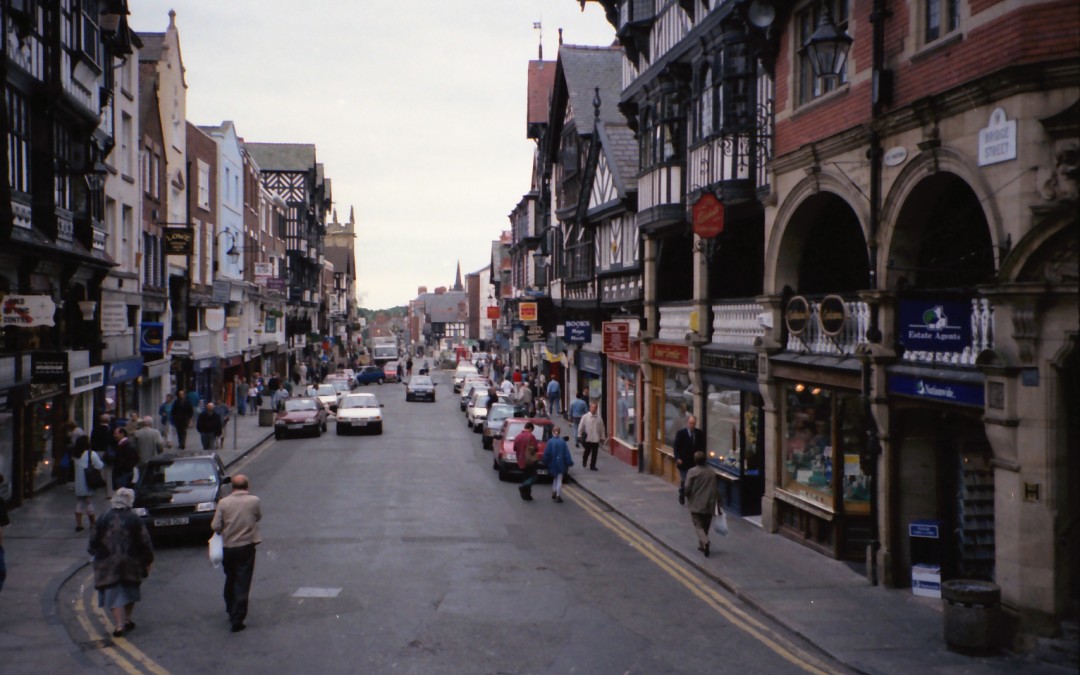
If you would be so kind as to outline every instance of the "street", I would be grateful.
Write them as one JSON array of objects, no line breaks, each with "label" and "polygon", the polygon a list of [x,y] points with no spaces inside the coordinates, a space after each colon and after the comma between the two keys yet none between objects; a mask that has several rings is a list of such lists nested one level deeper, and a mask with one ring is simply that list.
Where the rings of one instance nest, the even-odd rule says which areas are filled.
[{"label": "street", "polygon": [[93,590],[90,568],[78,572],[60,591],[63,623],[77,645],[110,672],[264,672],[551,673],[844,672],[842,668],[748,608],[573,485],[565,489],[566,504],[552,503],[547,485],[537,486],[535,502],[522,502],[514,485],[500,483],[477,436],[468,430],[446,373],[439,373],[436,403],[405,403],[403,384],[360,387],[384,402],[384,435],[338,436],[331,430],[319,439],[289,439],[267,443],[229,471],[247,473],[264,510],[247,631],[231,635],[221,596],[223,572],[210,566],[202,542],[162,543],[134,614],[137,630],[113,640]]}]

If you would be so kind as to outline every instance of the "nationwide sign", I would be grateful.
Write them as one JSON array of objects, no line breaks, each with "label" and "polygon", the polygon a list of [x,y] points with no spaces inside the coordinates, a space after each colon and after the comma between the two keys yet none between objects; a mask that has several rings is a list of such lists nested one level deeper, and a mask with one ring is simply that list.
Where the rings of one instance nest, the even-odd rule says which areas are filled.
[{"label": "nationwide sign", "polygon": [[55,304],[49,295],[20,295],[10,294],[1,296],[0,305],[0,324],[4,327],[21,327],[54,326]]},{"label": "nationwide sign", "polygon": [[984,389],[982,385],[962,382],[948,382],[903,375],[891,375],[888,379],[888,393],[918,398],[983,408],[985,399]]}]

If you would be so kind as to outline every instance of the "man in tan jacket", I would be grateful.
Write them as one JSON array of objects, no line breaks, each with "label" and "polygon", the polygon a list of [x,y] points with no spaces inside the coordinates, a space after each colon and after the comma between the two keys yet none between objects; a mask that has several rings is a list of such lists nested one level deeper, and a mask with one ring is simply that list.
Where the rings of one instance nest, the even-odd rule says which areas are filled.
[{"label": "man in tan jacket", "polygon": [[254,569],[256,547],[261,541],[258,524],[261,519],[260,499],[249,492],[249,480],[244,474],[238,474],[230,480],[234,491],[219,502],[211,526],[214,532],[222,535],[224,551],[223,566],[226,577],[224,592],[224,597],[231,624],[231,632],[239,632],[246,627],[244,623],[248,610],[250,587]]}]

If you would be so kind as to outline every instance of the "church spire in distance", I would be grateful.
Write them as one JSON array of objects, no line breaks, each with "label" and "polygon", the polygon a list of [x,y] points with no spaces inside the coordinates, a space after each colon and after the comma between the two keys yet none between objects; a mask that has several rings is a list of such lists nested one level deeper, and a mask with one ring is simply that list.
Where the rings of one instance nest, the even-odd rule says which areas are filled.
[{"label": "church spire in distance", "polygon": [[457,268],[455,282],[453,288],[454,291],[460,291],[464,290],[462,285],[461,274],[460,259],[457,264]]}]

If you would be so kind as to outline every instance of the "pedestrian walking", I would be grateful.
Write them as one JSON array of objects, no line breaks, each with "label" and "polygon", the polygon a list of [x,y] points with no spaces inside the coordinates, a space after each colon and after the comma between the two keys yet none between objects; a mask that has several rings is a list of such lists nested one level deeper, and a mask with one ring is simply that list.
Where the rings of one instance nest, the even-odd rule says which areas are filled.
[{"label": "pedestrian walking", "polygon": [[251,383],[247,385],[247,391],[246,404],[247,408],[252,410],[254,414],[258,414],[258,410],[260,406],[260,399],[259,388],[255,379],[253,379]]},{"label": "pedestrian walking", "polygon": [[237,412],[241,417],[246,415],[247,404],[249,391],[249,386],[243,376],[238,377],[235,394]]},{"label": "pedestrian walking", "polygon": [[178,447],[182,450],[186,449],[186,441],[188,429],[194,416],[194,408],[190,402],[183,389],[178,389],[172,411],[172,421],[177,437],[177,441]]},{"label": "pedestrian walking", "polygon": [[588,403],[585,398],[578,396],[570,403],[569,410],[570,420],[575,436],[575,447],[580,448],[580,435],[577,431],[579,428],[581,419],[588,411]]},{"label": "pedestrian walking", "polygon": [[678,494],[679,504],[685,504],[685,486],[687,474],[692,467],[694,454],[699,451],[705,452],[705,435],[700,431],[696,429],[696,419],[695,415],[688,415],[686,422],[686,427],[676,432],[673,443],[673,453],[676,465],[680,475],[680,482]]},{"label": "pedestrian walking", "polygon": [[408,356],[406,363],[406,376],[411,378],[413,366],[413,360],[411,356]]},{"label": "pedestrian walking", "polygon": [[87,516],[91,527],[95,525],[96,515],[93,500],[95,489],[88,484],[86,477],[86,470],[91,467],[100,471],[104,468],[104,463],[98,454],[91,449],[89,438],[85,434],[77,438],[72,453],[72,464],[74,471],[76,532],[83,531],[83,514]]},{"label": "pedestrian walking", "polygon": [[[10,521],[6,503],[6,501],[0,496],[0,591],[2,591],[6,578],[7,573],[5,552],[3,544],[3,528],[10,525]],[[0,473],[0,485],[3,485],[6,480],[4,475]]]},{"label": "pedestrian walking", "polygon": [[598,404],[594,402],[589,405],[589,411],[582,417],[578,427],[577,434],[584,448],[583,467],[587,465],[592,472],[597,470],[596,464],[599,446],[607,441],[606,429],[602,418],[598,413]]},{"label": "pedestrian walking", "polygon": [[129,434],[129,442],[133,444],[139,459],[139,465],[144,466],[153,457],[164,452],[164,441],[159,431],[153,427],[153,420],[149,415],[140,420],[138,428],[133,435]]},{"label": "pedestrian walking", "polygon": [[523,480],[519,490],[522,499],[526,501],[532,501],[531,489],[537,480],[538,444],[533,432],[534,426],[532,422],[526,422],[523,430],[514,438],[513,447],[519,468],[522,472]]},{"label": "pedestrian walking", "polygon": [[695,466],[688,471],[686,483],[686,493],[693,526],[699,542],[698,548],[706,557],[710,557],[709,531],[714,513],[718,511],[717,498],[718,473],[705,465],[705,451],[696,451],[693,456]]},{"label": "pedestrian walking", "polygon": [[112,616],[114,628],[112,637],[119,637],[137,627],[132,617],[135,604],[141,600],[140,585],[149,574],[155,557],[149,534],[141,518],[132,511],[135,493],[129,488],[119,488],[111,501],[112,506],[94,526],[88,549],[93,559],[94,584],[98,592],[98,606],[109,610]]},{"label": "pedestrian walking", "polygon": [[171,393],[167,393],[164,401],[159,407],[158,413],[161,433],[165,442],[166,447],[170,447],[173,445],[171,441],[172,431],[172,412],[175,402],[175,398]]},{"label": "pedestrian walking", "polygon": [[120,488],[133,488],[137,480],[137,473],[140,462],[138,453],[128,436],[125,428],[117,428],[114,432],[115,457],[112,474],[112,486],[114,491]]},{"label": "pedestrian walking", "polygon": [[221,436],[223,431],[221,418],[215,411],[215,403],[209,402],[206,407],[199,415],[196,421],[196,429],[200,435],[202,446],[204,450],[214,450],[216,439]]},{"label": "pedestrian walking", "polygon": [[548,383],[546,388],[547,408],[550,415],[555,416],[559,413],[561,401],[561,385],[556,375],[552,377]]},{"label": "pedestrian walking", "polygon": [[533,394],[531,389],[526,382],[518,383],[517,393],[515,399],[515,403],[524,408],[526,416],[532,416],[534,412],[533,399]]},{"label": "pedestrian walking", "polygon": [[106,497],[111,499],[113,492],[111,479],[114,468],[116,454],[115,449],[115,440],[109,426],[110,418],[106,413],[99,416],[90,434],[90,448],[101,457],[105,466],[102,472],[106,485]]},{"label": "pedestrian walking", "polygon": [[225,575],[224,598],[232,632],[244,630],[249,605],[250,587],[255,563],[256,547],[261,541],[258,524],[261,519],[261,504],[259,498],[251,494],[249,480],[245,475],[239,474],[232,478],[233,493],[220,500],[211,524],[213,531],[222,535],[224,556],[222,561]]},{"label": "pedestrian walking", "polygon": [[574,465],[572,454],[566,441],[561,435],[561,429],[556,426],[553,430],[553,436],[546,444],[544,454],[544,463],[549,473],[553,478],[552,500],[558,503],[563,503],[561,493],[564,477],[568,472],[569,468]]},{"label": "pedestrian walking", "polygon": [[221,431],[219,435],[219,440],[217,444],[217,448],[223,448],[224,446],[226,428],[231,419],[231,412],[229,407],[223,402],[214,403],[214,410],[221,420]]}]

